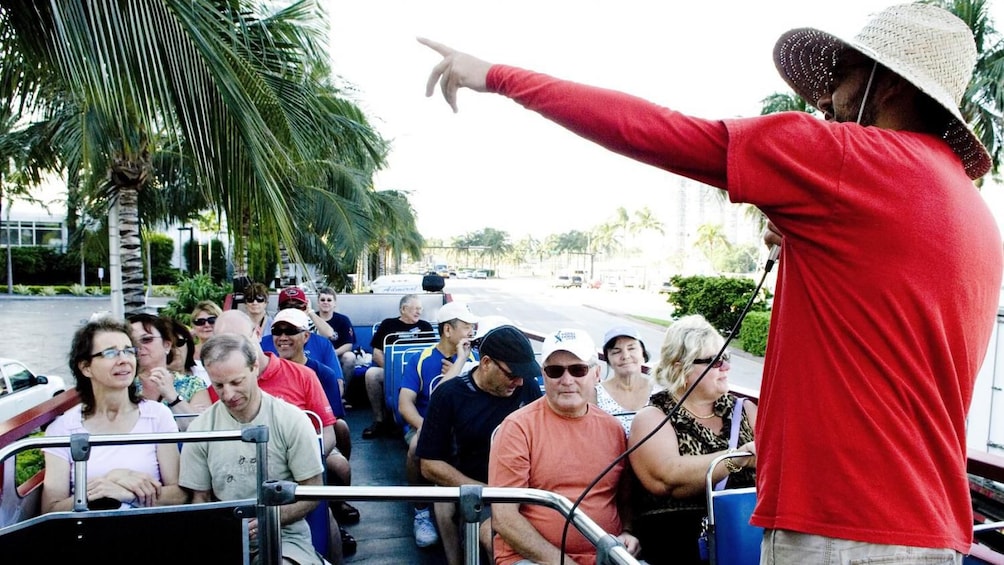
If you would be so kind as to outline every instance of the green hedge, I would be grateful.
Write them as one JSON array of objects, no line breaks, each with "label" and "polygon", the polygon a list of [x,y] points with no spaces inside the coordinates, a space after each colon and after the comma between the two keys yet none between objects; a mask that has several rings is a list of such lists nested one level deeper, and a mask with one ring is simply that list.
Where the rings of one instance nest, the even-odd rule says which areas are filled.
[{"label": "green hedge", "polygon": [[742,349],[754,355],[763,356],[765,353],[771,316],[771,312],[750,312],[744,319],[740,330],[739,341]]},{"label": "green hedge", "polygon": [[[687,277],[675,276],[670,279],[675,290],[670,292],[667,301],[673,305],[676,317],[694,314],[699,314],[705,317],[713,326],[726,335],[732,330],[740,314],[756,285],[755,281],[745,278],[694,276]],[[762,291],[751,306],[750,312],[766,312],[766,292]]]}]

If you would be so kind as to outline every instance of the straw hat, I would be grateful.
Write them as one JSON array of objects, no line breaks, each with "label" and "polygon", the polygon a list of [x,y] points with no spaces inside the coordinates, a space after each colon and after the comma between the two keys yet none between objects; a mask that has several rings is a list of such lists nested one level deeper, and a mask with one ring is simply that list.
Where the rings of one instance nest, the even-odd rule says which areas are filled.
[{"label": "straw hat", "polygon": [[950,112],[954,119],[942,137],[961,159],[969,178],[976,179],[989,172],[991,161],[987,150],[962,118],[959,107],[975,66],[977,54],[972,32],[964,22],[945,10],[928,4],[905,4],[890,7],[876,15],[853,40],[844,40],[818,29],[802,28],[788,31],[779,38],[774,49],[774,62],[781,76],[797,93],[814,106],[828,91],[838,55],[849,47],[872,59],[910,82]]}]

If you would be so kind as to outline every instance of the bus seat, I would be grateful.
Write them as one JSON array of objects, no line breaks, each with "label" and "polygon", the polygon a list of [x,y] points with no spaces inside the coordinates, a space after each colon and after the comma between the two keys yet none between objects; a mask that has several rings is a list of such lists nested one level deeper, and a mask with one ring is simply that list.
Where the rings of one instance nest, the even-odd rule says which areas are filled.
[{"label": "bus seat", "polygon": [[713,523],[713,528],[709,525],[709,556],[712,565],[755,565],[759,563],[763,529],[750,524],[749,521],[756,503],[756,492],[755,487],[715,491],[710,495],[709,514],[709,524]]}]

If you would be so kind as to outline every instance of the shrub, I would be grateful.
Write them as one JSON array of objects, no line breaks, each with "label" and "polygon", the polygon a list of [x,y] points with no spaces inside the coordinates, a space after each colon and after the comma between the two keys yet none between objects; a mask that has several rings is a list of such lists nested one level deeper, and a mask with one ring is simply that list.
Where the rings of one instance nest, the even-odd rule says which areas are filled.
[{"label": "shrub", "polygon": [[761,312],[750,312],[743,321],[740,332],[739,339],[741,347],[746,351],[755,355],[763,356],[765,353],[771,316],[771,312]]},{"label": "shrub", "polygon": [[75,296],[86,296],[88,293],[88,288],[78,283],[73,285],[69,289],[69,293]]},{"label": "shrub", "polygon": [[[15,459],[16,463],[15,479],[18,486],[24,483],[33,476],[44,468],[44,457],[41,449],[29,449],[18,454]],[[37,436],[42,434],[33,434]]]},{"label": "shrub", "polygon": [[176,296],[167,306],[160,311],[161,315],[175,319],[187,325],[190,321],[190,315],[192,310],[199,301],[210,300],[221,306],[227,294],[230,290],[228,286],[214,284],[207,275],[196,275],[190,278],[183,279],[178,283]]},{"label": "shrub", "polygon": [[99,286],[100,287],[92,287],[89,289],[89,293],[94,296],[103,296],[104,292],[103,287]]},{"label": "shrub", "polygon": [[38,289],[37,294],[41,296],[54,296],[58,294],[56,288],[52,286],[45,286]]},{"label": "shrub", "polygon": [[[744,278],[693,276],[689,277],[675,276],[670,279],[675,290],[670,292],[667,301],[673,305],[676,317],[694,314],[703,315],[713,326],[726,335],[731,331],[756,284],[752,279]],[[766,311],[765,295],[762,291],[750,308],[751,312]]]},{"label": "shrub", "polygon": [[31,289],[28,285],[20,284],[15,284],[13,288],[14,293],[20,295],[32,295]]}]

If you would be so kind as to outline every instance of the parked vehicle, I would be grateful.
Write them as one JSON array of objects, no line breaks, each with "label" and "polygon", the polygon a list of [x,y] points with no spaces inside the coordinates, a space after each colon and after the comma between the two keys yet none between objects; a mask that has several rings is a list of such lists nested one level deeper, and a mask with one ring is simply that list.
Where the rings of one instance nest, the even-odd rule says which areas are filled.
[{"label": "parked vehicle", "polygon": [[407,274],[400,275],[380,275],[369,284],[369,292],[374,293],[416,293],[423,292],[423,275]]},{"label": "parked vehicle", "polygon": [[569,275],[559,275],[555,277],[552,283],[552,286],[558,288],[568,288],[573,286],[572,279]]},{"label": "parked vehicle", "polygon": [[51,376],[35,375],[22,363],[13,359],[5,358],[0,358],[0,421],[6,420],[40,404],[67,389],[64,379],[58,376]]}]

